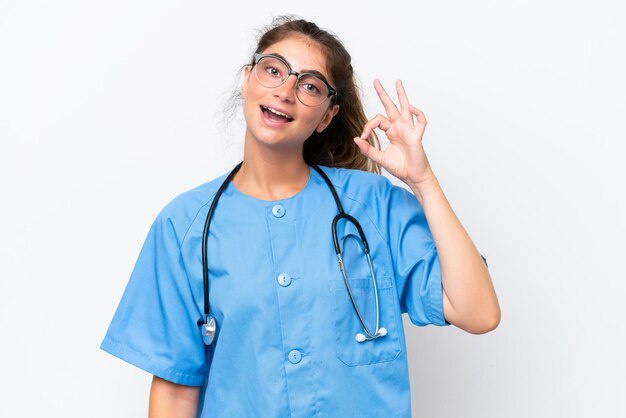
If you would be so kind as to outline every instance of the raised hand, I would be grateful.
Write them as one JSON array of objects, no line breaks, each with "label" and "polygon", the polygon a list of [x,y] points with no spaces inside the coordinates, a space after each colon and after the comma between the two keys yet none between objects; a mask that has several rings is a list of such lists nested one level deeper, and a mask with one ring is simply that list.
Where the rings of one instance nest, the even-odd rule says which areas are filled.
[{"label": "raised hand", "polygon": [[[416,185],[426,180],[435,178],[422,145],[422,139],[427,122],[422,111],[410,104],[401,81],[396,81],[396,89],[400,105],[399,109],[382,86],[379,80],[374,80],[374,87],[384,107],[387,116],[379,114],[367,122],[360,137],[355,137],[354,140],[362,153],[385,168],[388,172],[410,185]],[[381,129],[386,135],[390,143],[384,150],[379,150],[369,145],[366,139],[376,127]]]}]

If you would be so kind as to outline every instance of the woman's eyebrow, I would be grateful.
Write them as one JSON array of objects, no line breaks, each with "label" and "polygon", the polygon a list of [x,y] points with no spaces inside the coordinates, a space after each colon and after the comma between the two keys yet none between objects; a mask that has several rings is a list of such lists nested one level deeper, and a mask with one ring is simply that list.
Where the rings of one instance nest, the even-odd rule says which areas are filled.
[{"label": "woman's eyebrow", "polygon": [[330,84],[327,79],[321,72],[314,70],[303,70],[302,73],[306,73],[314,75],[326,82],[326,83]]}]

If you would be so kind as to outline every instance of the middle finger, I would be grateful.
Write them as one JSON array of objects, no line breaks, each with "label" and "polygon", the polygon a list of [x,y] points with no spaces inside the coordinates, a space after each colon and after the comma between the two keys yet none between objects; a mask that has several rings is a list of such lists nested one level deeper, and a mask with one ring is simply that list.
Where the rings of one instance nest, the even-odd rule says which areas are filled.
[{"label": "middle finger", "polygon": [[404,88],[401,80],[396,80],[396,89],[398,97],[401,110],[403,116],[407,118],[411,118],[410,107],[408,97]]}]

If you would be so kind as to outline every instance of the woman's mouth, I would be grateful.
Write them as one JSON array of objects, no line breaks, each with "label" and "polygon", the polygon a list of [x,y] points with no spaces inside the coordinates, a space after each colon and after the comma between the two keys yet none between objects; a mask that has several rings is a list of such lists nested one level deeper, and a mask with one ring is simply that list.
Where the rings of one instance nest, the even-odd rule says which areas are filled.
[{"label": "woman's mouth", "polygon": [[260,107],[263,114],[268,120],[272,122],[283,123],[287,123],[292,121],[293,117],[285,113],[267,106],[261,105]]}]

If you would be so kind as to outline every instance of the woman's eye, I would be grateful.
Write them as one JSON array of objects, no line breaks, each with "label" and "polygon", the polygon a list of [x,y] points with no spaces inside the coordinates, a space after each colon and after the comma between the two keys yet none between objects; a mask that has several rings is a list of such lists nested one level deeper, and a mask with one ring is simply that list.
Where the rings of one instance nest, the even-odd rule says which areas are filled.
[{"label": "woman's eye", "polygon": [[311,94],[318,94],[320,90],[314,85],[310,83],[303,83],[299,86],[303,89],[308,93]]},{"label": "woman's eye", "polygon": [[273,67],[267,67],[266,70],[270,75],[275,76],[280,76],[280,72],[277,68]]}]

